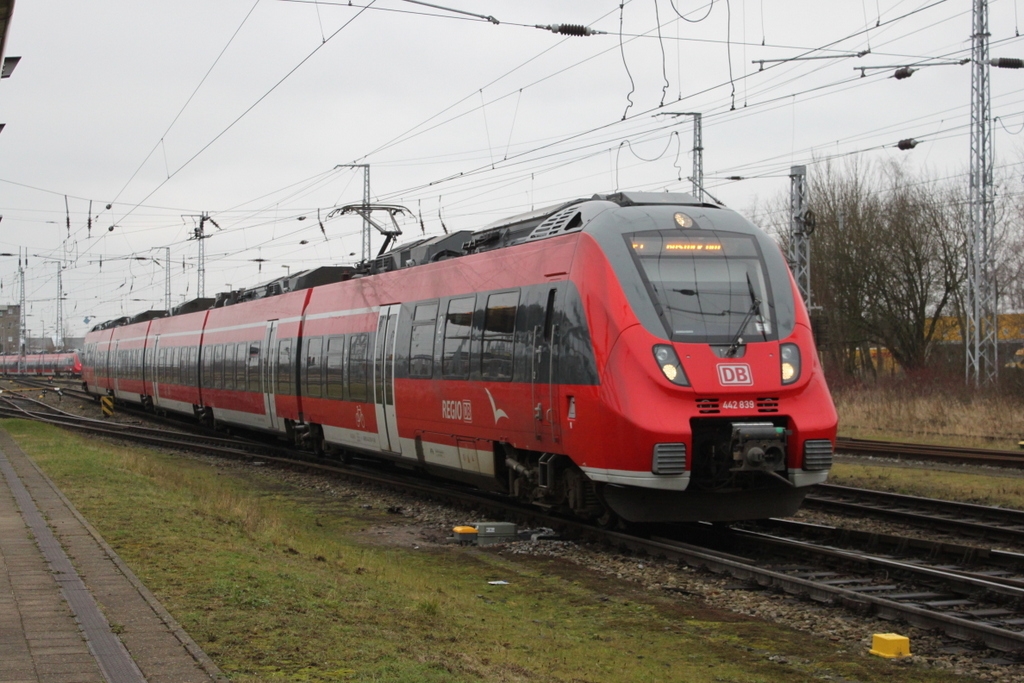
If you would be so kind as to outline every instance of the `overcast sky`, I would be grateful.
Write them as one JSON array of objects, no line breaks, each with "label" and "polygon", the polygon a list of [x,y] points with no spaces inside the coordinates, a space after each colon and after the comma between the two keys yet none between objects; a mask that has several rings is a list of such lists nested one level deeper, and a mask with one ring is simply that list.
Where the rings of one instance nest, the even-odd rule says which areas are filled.
[{"label": "overcast sky", "polygon": [[[362,201],[363,176],[342,164],[370,164],[373,201],[407,206],[416,216],[401,225],[408,239],[441,231],[479,228],[494,220],[575,197],[618,190],[691,191],[693,120],[670,112],[702,112],[706,186],[715,198],[744,213],[789,192],[789,167],[839,156],[874,164],[894,159],[937,177],[966,177],[969,150],[970,66],[931,66],[897,81],[890,66],[962,59],[970,55],[970,0],[701,0],[634,0],[620,3],[607,0],[433,2],[446,8],[492,17],[498,22],[401,0],[345,3],[283,0],[93,0],[16,0],[5,55],[23,57],[12,77],[0,83],[0,252],[28,251],[27,290],[30,335],[55,334],[58,266],[63,268],[65,330],[79,337],[95,322],[164,306],[165,250],[170,248],[172,305],[197,296],[198,243],[189,239],[204,211],[220,226],[207,225],[205,294],[249,286],[317,265],[353,263],[360,254],[360,218],[325,219],[332,207]],[[991,70],[996,164],[1018,177],[1024,116],[1024,71]],[[1023,57],[1016,0],[990,3],[991,56]],[[17,256],[0,258],[0,303],[19,302]],[[585,25],[603,34],[572,38],[534,27],[556,24]],[[893,147],[903,137],[922,141],[909,153]]]}]

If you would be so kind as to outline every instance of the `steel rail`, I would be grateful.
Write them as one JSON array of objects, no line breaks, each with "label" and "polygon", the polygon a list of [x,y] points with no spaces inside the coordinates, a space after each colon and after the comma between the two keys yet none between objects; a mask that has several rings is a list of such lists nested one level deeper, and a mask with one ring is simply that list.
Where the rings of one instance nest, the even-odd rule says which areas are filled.
[{"label": "steel rail", "polygon": [[[1024,553],[1013,552],[977,546],[963,545],[946,541],[909,537],[786,519],[773,518],[756,522],[756,527],[786,534],[799,540],[810,539],[817,543],[848,548],[853,547],[862,552],[885,552],[904,557],[910,556],[933,562],[937,560],[971,566],[983,565],[1024,574]],[[978,572],[963,572],[969,574],[985,576]],[[1000,581],[1009,581],[1004,577],[1000,577]],[[1024,587],[1024,579],[1020,583]]]},{"label": "steel rail", "polygon": [[680,542],[637,538],[614,532],[607,532],[622,546],[702,568],[761,586],[779,589],[791,594],[805,597],[818,602],[843,605],[861,612],[870,612],[883,619],[902,619],[914,625],[929,629],[938,629],[957,639],[983,642],[987,647],[1006,652],[1024,651],[1024,633],[966,619],[947,613],[938,612],[914,604],[902,603],[886,598],[787,574],[752,564],[748,561]]},{"label": "steel rail", "polygon": [[[263,453],[254,453],[252,448],[260,448],[260,445],[235,439],[228,439],[160,430],[118,423],[105,423],[101,421],[66,414],[52,415],[26,410],[18,405],[10,408],[0,408],[0,415],[13,418],[29,419],[48,423],[53,425],[113,438],[126,439],[155,446],[198,450],[217,455],[255,457],[266,458],[276,450],[271,446],[262,446]],[[2,402],[11,404],[10,398],[0,398]],[[239,447],[243,442],[248,450]]]},{"label": "steel rail", "polygon": [[1024,452],[1008,450],[970,448],[869,440],[844,437],[836,438],[836,453],[848,453],[866,455],[876,455],[900,459],[907,458],[932,461],[977,464],[1007,467],[1024,467]]},{"label": "steel rail", "polygon": [[932,567],[911,562],[843,549],[824,546],[801,540],[792,539],[746,530],[734,530],[735,534],[747,544],[757,545],[766,550],[784,556],[790,553],[803,553],[813,555],[826,561],[842,564],[848,570],[851,563],[873,570],[882,570],[886,572],[896,572],[928,582],[932,581],[944,583],[954,592],[982,599],[1024,601],[1024,581],[1005,581],[1000,577],[982,576],[947,567]]},{"label": "steel rail", "polygon": [[1015,509],[994,507],[835,485],[823,484],[816,486],[804,500],[805,507],[849,514],[869,515],[913,523],[930,528],[979,535],[983,538],[995,538],[1016,542],[1024,542],[1024,511]]}]

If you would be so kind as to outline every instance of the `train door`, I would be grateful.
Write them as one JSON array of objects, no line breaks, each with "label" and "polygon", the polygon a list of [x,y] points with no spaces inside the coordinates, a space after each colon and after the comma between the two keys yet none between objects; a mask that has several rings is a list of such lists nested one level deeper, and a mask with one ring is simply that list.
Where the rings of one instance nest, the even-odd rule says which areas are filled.
[{"label": "train door", "polygon": [[531,335],[532,348],[530,373],[532,403],[534,415],[535,436],[539,440],[550,440],[557,442],[559,438],[557,407],[558,407],[556,378],[557,358],[557,341],[558,327],[555,321],[559,296],[558,287],[551,287],[542,294],[544,316],[542,321],[534,326]]},{"label": "train door", "polygon": [[264,396],[265,412],[267,419],[266,427],[276,430],[280,430],[280,421],[277,415],[275,398],[277,382],[277,336],[278,320],[268,322],[263,346],[264,350],[261,366],[261,390]]},{"label": "train door", "polygon": [[374,363],[375,409],[381,450],[401,454],[401,446],[398,433],[394,394],[394,380],[395,350],[400,304],[381,306],[379,316],[374,353]]}]

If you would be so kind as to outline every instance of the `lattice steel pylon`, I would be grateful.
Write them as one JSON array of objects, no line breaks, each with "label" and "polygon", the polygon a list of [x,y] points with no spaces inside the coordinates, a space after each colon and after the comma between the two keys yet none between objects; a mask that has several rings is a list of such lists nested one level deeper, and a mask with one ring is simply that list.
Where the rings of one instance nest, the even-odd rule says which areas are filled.
[{"label": "lattice steel pylon", "polygon": [[64,264],[58,261],[57,266],[57,300],[55,344],[57,350],[63,350],[64,339],[63,326],[63,295],[62,272]]},{"label": "lattice steel pylon", "polygon": [[790,266],[795,280],[806,307],[810,311],[812,304],[810,274],[810,236],[813,231],[813,220],[807,205],[806,165],[791,166],[790,177],[791,181],[790,224],[789,256]]},{"label": "lattice steel pylon", "polygon": [[372,224],[368,217],[368,208],[371,202],[370,179],[370,164],[339,164],[334,168],[362,168],[364,171],[364,177],[363,200],[362,204],[363,226],[361,237],[362,246],[361,253],[361,262],[367,262],[371,257],[371,230]]},{"label": "lattice steel pylon", "polygon": [[693,117],[693,148],[692,152],[693,158],[692,182],[694,195],[699,201],[703,202],[704,189],[703,184],[703,154],[702,131],[702,114],[697,112],[690,112],[685,114]]},{"label": "lattice steel pylon", "polygon": [[693,157],[692,186],[692,193],[699,201],[704,202],[703,153],[704,149],[702,139],[702,114],[698,112],[665,112],[665,115],[676,116],[688,116],[693,117],[693,146],[692,153]]},{"label": "lattice steel pylon", "polygon": [[973,0],[972,70],[972,102],[970,132],[970,203],[971,226],[968,236],[965,346],[966,350],[966,380],[976,386],[992,384],[998,379],[997,324],[997,311],[993,235],[994,210],[993,191],[993,160],[991,125],[991,98],[989,84],[989,55],[988,0]]},{"label": "lattice steel pylon", "polygon": [[165,247],[165,310],[170,312],[171,308],[171,270],[170,247]]},{"label": "lattice steel pylon", "polygon": [[[197,295],[200,298],[205,297],[205,245],[204,241],[209,237],[205,232],[205,224],[208,222],[220,229],[219,225],[205,212],[200,215],[194,215],[188,216],[194,219],[199,218],[198,226],[194,228],[193,235],[190,239],[194,239],[198,242]],[[166,283],[167,290],[169,293],[169,260],[168,262],[168,273]]]},{"label": "lattice steel pylon", "polygon": [[19,371],[25,372],[25,361],[27,338],[27,304],[26,293],[25,270],[27,268],[28,254],[26,247],[24,258],[24,265],[22,264],[21,251],[19,247],[19,269],[20,291],[20,320],[19,343]]}]

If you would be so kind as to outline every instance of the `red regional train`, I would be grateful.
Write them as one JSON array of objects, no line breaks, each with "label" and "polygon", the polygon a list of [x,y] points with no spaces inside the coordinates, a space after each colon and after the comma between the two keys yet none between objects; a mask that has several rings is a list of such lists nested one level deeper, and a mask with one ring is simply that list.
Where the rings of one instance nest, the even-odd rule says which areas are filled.
[{"label": "red regional train", "polygon": [[153,311],[96,326],[86,337],[83,377],[86,390],[162,411],[191,414],[208,423],[259,430],[333,456],[370,455],[588,519],[640,522],[729,521],[793,514],[812,485],[825,480],[831,465],[838,419],[814,347],[808,316],[779,248],[767,235],[733,211],[678,193],[619,193],[580,200],[500,221],[476,232],[466,231],[421,240],[395,248],[360,266],[315,269],[163,312]]},{"label": "red regional train", "polygon": [[0,373],[7,375],[32,375],[66,377],[80,377],[82,372],[82,364],[78,352],[67,352],[69,353],[29,354],[22,356],[11,354],[0,355]]}]

